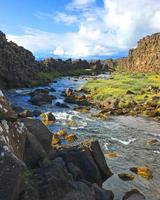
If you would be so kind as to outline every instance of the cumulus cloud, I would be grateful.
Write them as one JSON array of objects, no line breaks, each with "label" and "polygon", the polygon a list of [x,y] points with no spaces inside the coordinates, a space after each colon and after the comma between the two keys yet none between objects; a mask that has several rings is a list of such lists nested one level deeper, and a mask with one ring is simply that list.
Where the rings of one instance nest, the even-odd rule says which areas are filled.
[{"label": "cumulus cloud", "polygon": [[[51,52],[56,55],[61,55],[65,57],[87,57],[103,55],[112,55],[120,53],[122,51],[128,51],[128,49],[134,47],[139,39],[148,34],[160,31],[160,1],[154,0],[113,0],[103,0],[103,6],[99,7],[92,3],[96,2],[93,0],[75,0],[71,2],[77,9],[69,14],[68,15],[68,11],[63,13],[57,13],[53,19],[60,23],[69,25],[74,24],[77,26],[77,31],[72,32],[56,33],[51,33],[43,31],[27,28],[24,29],[24,35],[20,36],[8,35],[8,38],[27,48],[36,53],[42,51]],[[88,6],[87,10],[76,7],[83,6]]]}]

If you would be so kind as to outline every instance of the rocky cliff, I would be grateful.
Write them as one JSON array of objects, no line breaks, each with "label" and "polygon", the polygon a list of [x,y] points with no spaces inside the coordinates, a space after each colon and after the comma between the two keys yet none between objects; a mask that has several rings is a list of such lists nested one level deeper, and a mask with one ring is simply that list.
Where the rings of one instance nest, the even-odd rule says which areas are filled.
[{"label": "rocky cliff", "polygon": [[137,47],[133,49],[129,50],[129,54],[128,57],[114,60],[115,64],[116,67],[120,67],[125,70],[132,72],[160,72],[160,33],[156,33],[149,36],[147,36],[141,39],[138,43]]},{"label": "rocky cliff", "polygon": [[137,48],[133,49],[132,48],[129,52],[128,61],[128,68],[130,71],[147,72],[160,72],[160,33],[156,33],[150,36],[147,36],[142,39],[138,42],[138,44]]},{"label": "rocky cliff", "polygon": [[24,86],[29,86],[32,79],[35,79],[37,70],[38,70],[38,62],[36,62],[34,57],[31,52],[19,46],[12,42],[8,42],[6,38],[4,33],[0,32],[0,87],[6,88],[10,88]]}]

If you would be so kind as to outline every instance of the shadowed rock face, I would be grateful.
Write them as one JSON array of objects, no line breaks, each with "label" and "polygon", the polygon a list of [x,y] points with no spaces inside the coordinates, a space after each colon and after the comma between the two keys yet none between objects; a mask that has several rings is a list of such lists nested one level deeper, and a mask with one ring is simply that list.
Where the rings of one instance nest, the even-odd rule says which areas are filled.
[{"label": "shadowed rock face", "polygon": [[34,79],[36,75],[36,72],[38,68],[38,63],[36,62],[34,57],[32,53],[24,48],[19,46],[12,42],[8,42],[5,36],[6,35],[1,32],[0,33],[0,80],[1,86],[9,88],[24,86],[29,86],[30,82],[29,81]]},{"label": "shadowed rock face", "polygon": [[62,149],[56,153],[51,147],[51,134],[45,125],[41,121],[37,120],[24,118],[25,119],[19,119],[15,112],[12,109],[6,99],[1,90],[0,91],[0,173],[0,200],[61,200],[69,200],[74,199],[81,200],[113,200],[113,192],[104,190],[100,187],[104,181],[112,175],[105,161],[103,154],[97,141],[92,140],[84,142],[81,144],[74,147],[70,147]]}]

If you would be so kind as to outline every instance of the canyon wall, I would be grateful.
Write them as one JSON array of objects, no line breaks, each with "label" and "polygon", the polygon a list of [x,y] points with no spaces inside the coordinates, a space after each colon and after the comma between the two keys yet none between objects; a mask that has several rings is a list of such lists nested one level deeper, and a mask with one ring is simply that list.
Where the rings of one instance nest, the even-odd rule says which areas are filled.
[{"label": "canyon wall", "polygon": [[138,44],[137,48],[133,49],[129,50],[128,63],[129,70],[133,71],[144,72],[160,72],[160,33],[156,33],[150,36],[147,36],[142,39],[138,42]]},{"label": "canyon wall", "polygon": [[137,47],[133,49],[129,50],[129,54],[127,58],[122,58],[115,60],[117,66],[125,70],[132,72],[160,72],[160,33],[156,33],[149,36],[147,36],[141,39],[138,43]]}]

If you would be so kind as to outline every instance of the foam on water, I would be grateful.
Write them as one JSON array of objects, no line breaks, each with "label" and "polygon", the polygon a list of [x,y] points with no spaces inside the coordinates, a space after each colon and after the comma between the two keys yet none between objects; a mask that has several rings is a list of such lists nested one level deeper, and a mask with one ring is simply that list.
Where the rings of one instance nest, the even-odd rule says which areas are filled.
[{"label": "foam on water", "polygon": [[125,145],[128,145],[135,141],[137,140],[134,138],[132,138],[127,141],[126,141],[116,138],[111,137],[111,140],[120,142],[121,143]]}]

